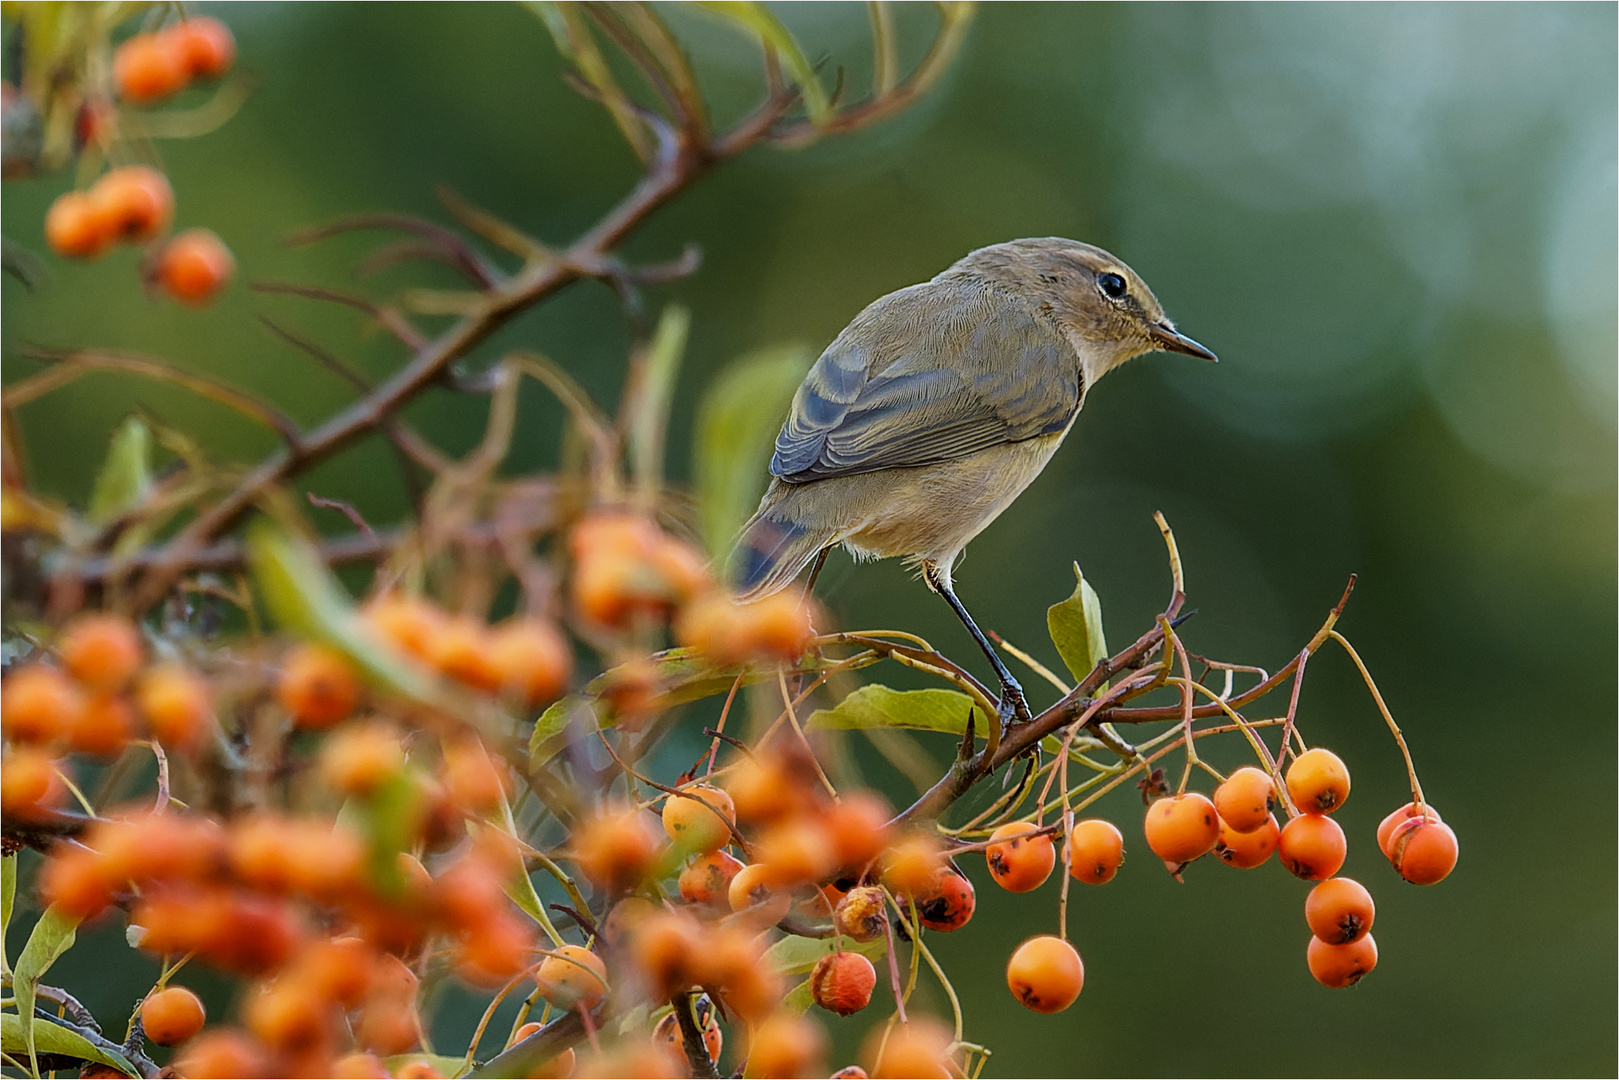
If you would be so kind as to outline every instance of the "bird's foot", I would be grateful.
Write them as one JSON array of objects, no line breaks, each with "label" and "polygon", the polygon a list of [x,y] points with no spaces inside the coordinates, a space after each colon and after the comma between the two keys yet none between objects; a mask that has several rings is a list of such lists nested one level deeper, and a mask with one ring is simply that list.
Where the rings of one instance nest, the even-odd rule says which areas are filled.
[{"label": "bird's foot", "polygon": [[1014,724],[1030,722],[1032,715],[1021,687],[1016,682],[1003,684],[997,709],[1003,732]]}]

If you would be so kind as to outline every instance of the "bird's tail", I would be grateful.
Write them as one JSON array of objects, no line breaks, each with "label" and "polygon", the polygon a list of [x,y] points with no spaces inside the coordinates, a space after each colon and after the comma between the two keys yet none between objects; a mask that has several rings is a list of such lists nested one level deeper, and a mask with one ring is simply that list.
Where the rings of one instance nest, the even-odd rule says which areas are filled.
[{"label": "bird's tail", "polygon": [[729,559],[730,577],[742,600],[754,600],[778,592],[793,581],[822,549],[838,541],[831,531],[812,529],[799,523],[772,516],[763,508],[743,528]]}]

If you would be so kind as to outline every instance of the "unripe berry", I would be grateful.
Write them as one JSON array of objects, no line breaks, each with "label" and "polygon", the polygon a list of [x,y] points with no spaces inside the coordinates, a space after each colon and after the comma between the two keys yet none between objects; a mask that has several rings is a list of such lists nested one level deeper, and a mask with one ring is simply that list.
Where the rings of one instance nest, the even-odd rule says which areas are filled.
[{"label": "unripe berry", "polygon": [[140,1020],[146,1035],[153,1042],[163,1046],[175,1046],[192,1038],[204,1025],[206,1014],[203,1004],[196,994],[184,987],[172,986],[147,996],[140,1005]]},{"label": "unripe berry", "polygon": [[1007,970],[1007,983],[1014,996],[1024,1005],[1034,1011],[1047,1014],[1063,1011],[1077,999],[1083,988],[1084,970],[1080,956],[1070,943],[1058,937],[1046,935],[1031,938],[1018,947],[1010,959]]},{"label": "unripe berry", "polygon": [[137,707],[156,739],[166,747],[183,751],[196,746],[207,730],[212,714],[211,696],[208,685],[202,677],[179,665],[165,664],[150,669],[139,680],[136,692]]},{"label": "unripe berry", "polygon": [[1277,846],[1282,863],[1294,875],[1307,880],[1321,881],[1334,876],[1343,864],[1346,854],[1346,842],[1342,829],[1332,818],[1317,814],[1303,814],[1288,822],[1282,829]]},{"label": "unripe berry", "polygon": [[1075,823],[1067,839],[1070,875],[1080,882],[1094,885],[1105,884],[1114,877],[1124,858],[1122,833],[1111,822],[1101,819],[1088,819]]},{"label": "unripe berry", "polygon": [[149,104],[170,96],[184,88],[189,78],[186,50],[171,35],[160,33],[135,34],[119,45],[114,56],[114,78],[121,98],[137,104]]},{"label": "unripe berry", "polygon": [[1190,792],[1181,795],[1159,798],[1148,808],[1144,824],[1144,831],[1149,848],[1167,863],[1183,864],[1199,858],[1213,848],[1219,837],[1219,817],[1212,802],[1200,793]]},{"label": "unripe berry", "polygon": [[536,982],[542,995],[554,1006],[566,1010],[579,1009],[590,1011],[604,999],[607,989],[605,964],[594,952],[577,945],[564,945],[556,948],[541,964],[536,975]]},{"label": "unripe berry", "polygon": [[231,31],[217,19],[205,16],[193,16],[166,31],[177,45],[189,74],[198,78],[217,79],[230,71],[236,53],[236,45]]},{"label": "unripe berry", "polygon": [[193,307],[206,306],[234,278],[235,260],[229,249],[213,230],[193,228],[184,231],[165,244],[156,264],[156,277],[163,290],[176,300]]},{"label": "unripe berry", "polygon": [[821,1026],[808,1018],[778,1011],[765,1019],[754,1032],[748,1048],[748,1075],[764,1078],[789,1078],[819,1075],[827,1047],[826,1036]]},{"label": "unripe berry", "polygon": [[821,957],[814,966],[809,979],[813,1001],[822,1007],[844,1017],[864,1008],[869,1004],[876,981],[876,971],[871,961],[861,954],[852,952],[835,952]]},{"label": "unripe berry", "polygon": [[47,244],[59,255],[70,258],[92,258],[104,252],[111,244],[114,238],[96,201],[88,193],[66,192],[53,201],[47,212],[44,224],[44,233]]},{"label": "unripe berry", "polygon": [[1234,832],[1243,833],[1251,832],[1264,826],[1274,807],[1275,790],[1271,777],[1262,770],[1249,765],[1235,770],[1215,791],[1213,802],[1222,821]]},{"label": "unripe berry", "polygon": [[986,861],[992,877],[1002,888],[1015,893],[1029,892],[1047,881],[1055,864],[1056,854],[1050,834],[1033,835],[1037,826],[1026,822],[1013,822],[1001,826],[992,833],[990,845],[986,849]]},{"label": "unripe berry", "polygon": [[1240,869],[1256,868],[1266,862],[1276,849],[1280,838],[1281,830],[1274,816],[1269,814],[1262,826],[1245,834],[1232,829],[1222,820],[1220,839],[1216,842],[1215,852],[1223,862]]},{"label": "unripe berry", "polygon": [[1305,905],[1306,920],[1314,936],[1327,944],[1341,945],[1353,942],[1369,931],[1375,916],[1375,906],[1369,892],[1357,882],[1348,878],[1331,878],[1320,883],[1311,890]]},{"label": "unripe berry", "polygon": [[1331,751],[1317,747],[1299,755],[1287,771],[1286,782],[1289,794],[1297,808],[1304,813],[1332,813],[1348,798],[1350,787],[1349,772],[1344,762]]},{"label": "unripe berry", "polygon": [[[1383,819],[1377,830],[1377,840],[1379,848],[1386,856],[1392,858],[1389,841],[1395,829],[1406,820],[1418,816],[1417,806],[1415,802],[1410,802],[1392,812]],[[1422,815],[1432,822],[1439,822],[1443,820],[1438,811],[1430,805],[1424,803]]]},{"label": "unripe berry", "polygon": [[735,821],[735,811],[731,797],[724,791],[707,784],[700,784],[683,789],[683,794],[668,795],[662,810],[662,824],[667,835],[684,849],[694,853],[703,853],[716,851],[730,842]]},{"label": "unripe berry", "polygon": [[745,868],[741,862],[724,851],[713,851],[696,857],[679,873],[678,886],[682,899],[689,903],[729,906],[729,889],[734,879]]},{"label": "unripe berry", "polygon": [[1394,828],[1389,838],[1389,859],[1404,879],[1418,885],[1430,885],[1442,880],[1453,870],[1459,855],[1459,845],[1455,833],[1448,825],[1419,818],[1412,818]]},{"label": "unripe berry", "polygon": [[113,239],[144,242],[155,238],[167,229],[173,216],[174,206],[173,192],[166,175],[148,166],[136,165],[115,169],[102,176],[89,192],[104,228]]},{"label": "unripe berry", "polygon": [[121,616],[109,614],[91,614],[77,618],[65,628],[58,645],[58,653],[67,671],[82,683],[94,690],[109,692],[120,690],[141,666],[144,651],[139,631],[131,621]]},{"label": "unripe berry", "polygon": [[839,902],[834,912],[834,920],[837,930],[845,936],[859,942],[871,941],[884,934],[887,923],[886,901],[881,889],[873,886],[865,886],[853,889]]},{"label": "unripe berry", "polygon": [[293,647],[288,653],[277,686],[277,698],[297,726],[309,730],[319,730],[331,727],[347,718],[357,706],[361,695],[359,679],[347,658],[335,649],[321,644],[305,643]]},{"label": "unripe berry", "polygon": [[1352,985],[1376,966],[1378,955],[1375,940],[1368,932],[1351,943],[1339,945],[1329,944],[1312,935],[1307,950],[1307,962],[1312,975],[1321,984],[1330,988],[1342,988]]},{"label": "unripe berry", "polygon": [[6,678],[0,691],[0,728],[7,738],[19,743],[47,743],[67,738],[80,723],[87,705],[85,694],[59,670],[33,663]]}]

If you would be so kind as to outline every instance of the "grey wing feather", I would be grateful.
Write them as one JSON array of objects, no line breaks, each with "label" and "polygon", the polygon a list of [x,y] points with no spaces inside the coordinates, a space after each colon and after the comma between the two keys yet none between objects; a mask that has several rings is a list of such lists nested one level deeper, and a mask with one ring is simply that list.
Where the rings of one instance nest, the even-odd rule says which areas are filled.
[{"label": "grey wing feather", "polygon": [[770,473],[790,483],[933,463],[1063,430],[1080,406],[1082,383],[1077,355],[1053,326],[1021,303],[959,283],[933,282],[894,293],[869,307],[823,353],[795,395],[791,413],[776,442]]}]

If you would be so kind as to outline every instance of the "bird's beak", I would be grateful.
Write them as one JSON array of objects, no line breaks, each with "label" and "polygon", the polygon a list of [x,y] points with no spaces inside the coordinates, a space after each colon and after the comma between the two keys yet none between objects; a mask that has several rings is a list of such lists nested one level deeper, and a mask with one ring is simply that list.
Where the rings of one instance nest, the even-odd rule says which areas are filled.
[{"label": "bird's beak", "polygon": [[1167,322],[1149,326],[1148,335],[1159,349],[1187,354],[1217,363],[1217,356],[1211,351],[1194,340],[1177,332]]}]

